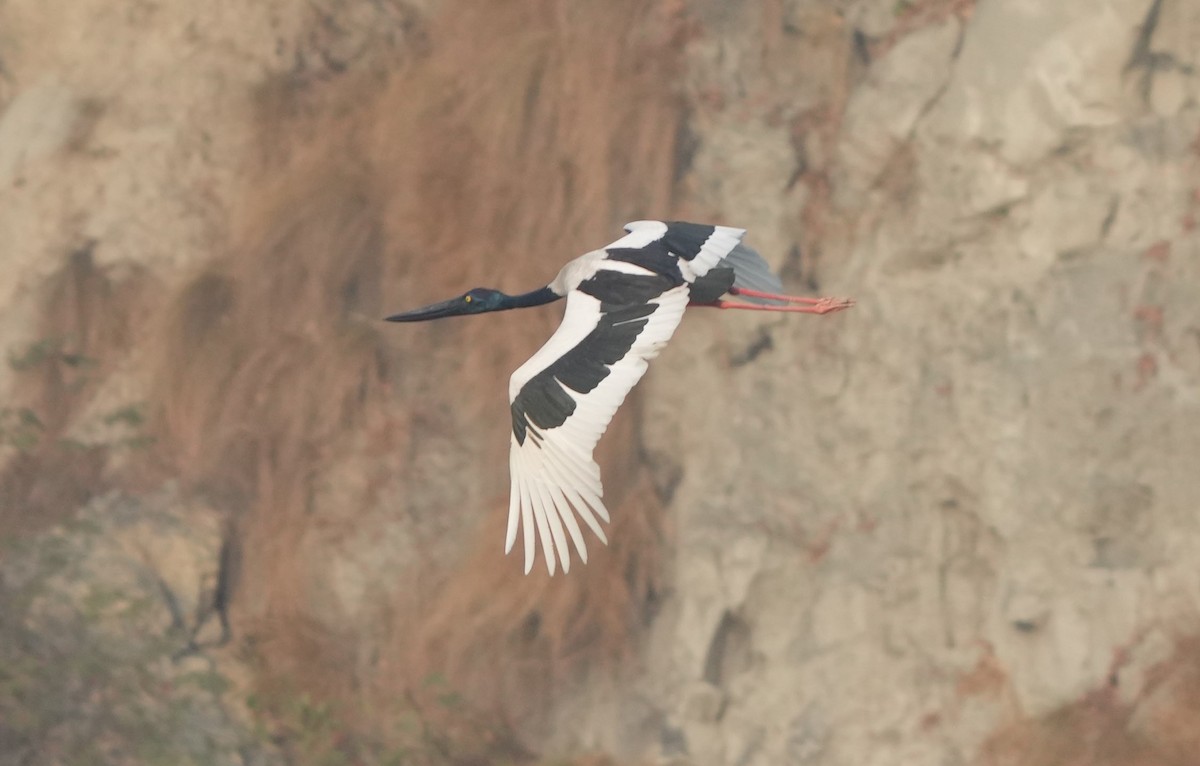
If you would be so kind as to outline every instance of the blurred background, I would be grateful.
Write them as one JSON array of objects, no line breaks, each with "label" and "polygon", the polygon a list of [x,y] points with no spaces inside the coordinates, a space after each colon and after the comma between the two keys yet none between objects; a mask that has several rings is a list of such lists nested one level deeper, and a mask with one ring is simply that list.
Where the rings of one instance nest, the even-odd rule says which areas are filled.
[{"label": "blurred background", "polygon": [[[387,765],[864,764],[1187,766],[1200,760],[1200,6],[1190,0],[216,0],[0,0],[0,766],[99,764]],[[501,551],[508,496],[507,376],[545,340],[560,319],[560,306],[413,326],[384,325],[379,318],[485,285],[516,293],[545,285],[568,259],[614,240],[627,219],[676,218],[741,226],[793,292],[854,296],[856,309],[825,318],[693,312],[620,413],[598,450],[613,521],[609,545],[566,576],[531,573]]]}]

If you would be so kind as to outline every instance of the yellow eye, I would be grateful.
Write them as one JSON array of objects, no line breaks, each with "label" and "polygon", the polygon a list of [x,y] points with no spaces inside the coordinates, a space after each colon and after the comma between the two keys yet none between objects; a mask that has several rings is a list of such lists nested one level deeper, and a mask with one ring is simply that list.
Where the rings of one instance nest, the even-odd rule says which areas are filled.
[{"label": "yellow eye", "polygon": [[470,295],[466,295],[464,298],[465,302],[469,303],[473,301],[473,297]]}]

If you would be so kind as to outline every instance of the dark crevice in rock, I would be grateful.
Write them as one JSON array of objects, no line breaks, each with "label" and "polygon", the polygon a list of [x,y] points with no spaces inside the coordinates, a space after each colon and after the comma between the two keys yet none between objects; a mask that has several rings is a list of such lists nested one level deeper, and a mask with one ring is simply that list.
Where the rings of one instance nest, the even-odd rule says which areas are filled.
[{"label": "dark crevice in rock", "polygon": [[718,625],[711,640],[704,665],[703,680],[721,689],[731,678],[749,669],[751,639],[750,628],[743,620],[727,610]]},{"label": "dark crevice in rock", "polygon": [[731,367],[736,368],[742,367],[752,362],[762,354],[774,348],[773,339],[769,332],[765,328],[760,330],[758,337],[743,350],[733,355],[730,360]]}]

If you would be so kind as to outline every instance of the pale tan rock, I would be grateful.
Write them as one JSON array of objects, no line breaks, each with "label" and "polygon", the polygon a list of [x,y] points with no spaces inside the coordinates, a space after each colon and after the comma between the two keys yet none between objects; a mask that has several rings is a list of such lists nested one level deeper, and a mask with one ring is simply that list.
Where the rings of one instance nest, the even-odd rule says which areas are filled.
[{"label": "pale tan rock", "polygon": [[[302,223],[329,213],[331,196],[309,193],[302,142],[340,161],[348,143],[362,154],[352,176],[378,230],[364,247],[379,270],[329,269],[334,293],[366,317],[372,302],[438,299],[484,279],[515,291],[615,225],[616,210],[741,224],[791,290],[853,295],[855,310],[822,319],[690,314],[614,427],[601,460],[610,493],[628,492],[663,525],[613,545],[564,579],[520,579],[495,538],[506,497],[503,377],[555,324],[554,312],[387,337],[377,364],[390,375],[391,418],[342,426],[343,440],[310,444],[317,468],[273,487],[306,502],[257,543],[285,567],[240,588],[240,608],[282,666],[314,683],[402,694],[403,641],[441,620],[427,653],[501,707],[529,749],[543,755],[605,752],[630,763],[847,764],[987,763],[994,739],[1030,717],[1052,728],[1089,700],[1104,699],[1129,722],[1109,729],[1185,759],[1194,740],[1187,684],[1161,680],[1194,628],[1200,596],[1195,456],[1200,453],[1200,248],[1196,153],[1200,17],[1193,2],[1165,0],[1142,59],[1134,60],[1147,0],[895,4],[888,1],[646,5],[637,30],[614,41],[590,26],[610,5],[550,3],[532,24],[540,37],[421,36],[393,3],[169,4],[115,12],[113,3],[13,0],[0,6],[0,170],[14,183],[0,184],[0,351],[38,340],[40,286],[87,240],[101,267],[145,266],[165,302],[217,259],[250,282],[298,272],[236,269],[264,252],[291,258],[324,228],[279,226],[259,197],[292,202],[251,178],[260,161],[295,191]],[[88,556],[91,579],[146,591],[144,578],[159,578],[189,614],[212,590],[218,531],[212,509],[177,500],[137,513]],[[102,417],[127,401],[156,397],[152,322],[128,341],[135,347],[79,410],[69,433],[83,442],[112,440]],[[325,314],[311,313],[215,360],[232,368],[274,357],[285,337],[309,354],[255,394],[260,409],[321,369],[310,352],[355,340],[325,335]],[[682,59],[677,81],[624,83],[604,77],[644,41]],[[654,597],[626,604],[614,595],[646,572],[606,570],[621,543],[662,547],[650,564]],[[86,577],[59,579],[34,615],[51,625],[87,598]],[[124,601],[92,598],[105,641],[163,626],[161,610],[147,623],[119,620]],[[241,690],[254,682],[250,664],[189,658],[162,677],[219,671]],[[622,662],[593,660],[597,609],[621,626]],[[511,157],[544,158],[536,184],[562,193],[525,196]],[[676,98],[688,105],[687,132],[654,106]],[[500,6],[446,4],[464,26]],[[1071,728],[1061,759],[1091,762]],[[467,577],[456,604],[438,601],[444,581]],[[413,241],[414,220],[440,219],[434,236]],[[428,140],[451,111],[456,142]],[[495,226],[504,247],[479,247],[474,237]],[[18,374],[0,365],[0,391],[17,391]],[[268,448],[255,468],[269,476],[281,453]],[[265,111],[264,82],[290,95]],[[640,106],[616,125],[604,118],[625,102]],[[390,69],[408,53],[433,69]],[[334,97],[353,78],[369,97]],[[201,715],[196,731],[233,730]],[[6,588],[25,582],[3,561]],[[285,606],[304,618],[278,627]],[[677,162],[673,203],[663,190]]]}]

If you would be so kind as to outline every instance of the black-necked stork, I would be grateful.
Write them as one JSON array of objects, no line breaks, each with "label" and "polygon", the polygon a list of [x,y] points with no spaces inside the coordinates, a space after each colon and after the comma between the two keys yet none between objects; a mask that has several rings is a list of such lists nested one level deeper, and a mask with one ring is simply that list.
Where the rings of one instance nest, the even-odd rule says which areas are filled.
[{"label": "black-necked stork", "polygon": [[[587,548],[576,515],[607,545],[607,539],[598,519],[610,520],[603,502],[599,468],[591,453],[619,406],[676,329],[687,305],[749,310],[825,314],[853,306],[853,300],[780,295],[782,284],[758,253],[741,243],[745,229],[681,222],[639,221],[625,225],[625,237],[568,262],[548,286],[515,297],[493,289],[475,288],[453,299],[386,318],[392,322],[409,322],[541,305],[567,297],[563,322],[545,345],[511,375],[509,388],[512,422],[510,457],[511,489],[505,553],[512,550],[519,526],[524,528],[525,572],[531,571],[535,556],[535,525],[551,576],[559,559],[565,572],[570,570],[568,535],[583,562],[587,562]],[[724,300],[726,294],[745,298],[749,303]]]}]

